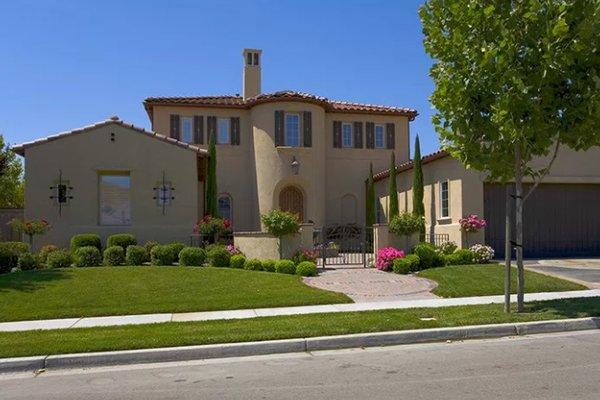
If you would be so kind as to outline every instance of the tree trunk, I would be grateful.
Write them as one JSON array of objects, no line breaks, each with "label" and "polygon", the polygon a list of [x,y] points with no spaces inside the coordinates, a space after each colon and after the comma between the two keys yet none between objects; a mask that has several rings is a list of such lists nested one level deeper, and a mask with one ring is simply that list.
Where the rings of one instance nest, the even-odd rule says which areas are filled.
[{"label": "tree trunk", "polygon": [[516,260],[518,273],[517,278],[517,312],[524,312],[524,278],[523,255],[523,199],[522,176],[521,153],[520,144],[515,145],[515,201],[515,224]]},{"label": "tree trunk", "polygon": [[506,313],[510,313],[510,305],[511,283],[511,265],[512,247],[510,242],[511,238],[511,231],[510,226],[511,222],[510,213],[511,200],[510,189],[510,184],[505,184],[506,197],[505,216],[505,286],[505,299],[504,310]]}]

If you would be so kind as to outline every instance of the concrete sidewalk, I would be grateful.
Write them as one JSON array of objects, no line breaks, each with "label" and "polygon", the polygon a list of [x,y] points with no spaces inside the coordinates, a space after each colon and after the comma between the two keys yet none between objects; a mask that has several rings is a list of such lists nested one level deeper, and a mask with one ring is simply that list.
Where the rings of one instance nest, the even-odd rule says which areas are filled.
[{"label": "concrete sidewalk", "polygon": [[[491,296],[410,300],[403,300],[380,302],[371,302],[344,304],[271,308],[248,309],[184,313],[171,313],[77,318],[8,322],[0,323],[0,332],[6,332],[36,330],[61,329],[107,326],[134,325],[155,323],[242,319],[260,317],[342,312],[415,308],[430,308],[463,305],[500,304],[504,302],[504,296]],[[536,301],[588,297],[600,297],[600,289],[563,292],[533,293],[525,295],[525,301]],[[513,295],[511,299],[515,301],[517,296]]]}]

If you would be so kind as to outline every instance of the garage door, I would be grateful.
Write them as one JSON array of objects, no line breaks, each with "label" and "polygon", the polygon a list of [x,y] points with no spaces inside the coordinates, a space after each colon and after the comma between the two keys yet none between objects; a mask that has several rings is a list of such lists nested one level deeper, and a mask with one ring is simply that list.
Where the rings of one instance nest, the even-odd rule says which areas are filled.
[{"label": "garage door", "polygon": [[[525,203],[524,214],[524,256],[534,258],[545,257],[600,256],[600,185],[594,184],[540,184]],[[504,257],[505,186],[497,184],[484,184],[484,215],[488,223],[485,234],[486,242],[495,249],[497,256]],[[514,219],[514,210],[510,211]],[[514,238],[514,225],[512,230]]]}]

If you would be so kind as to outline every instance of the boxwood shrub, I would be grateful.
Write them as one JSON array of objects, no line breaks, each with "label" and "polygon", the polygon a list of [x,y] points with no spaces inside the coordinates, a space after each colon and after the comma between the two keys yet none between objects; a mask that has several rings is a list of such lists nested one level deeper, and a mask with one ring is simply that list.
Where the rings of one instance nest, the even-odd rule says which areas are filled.
[{"label": "boxwood shrub", "polygon": [[147,257],[146,250],[143,246],[135,245],[131,245],[127,247],[125,257],[125,264],[131,266],[137,266],[142,265],[146,261]]},{"label": "boxwood shrub", "polygon": [[290,274],[294,275],[296,271],[296,267],[293,261],[284,259],[276,261],[275,266],[275,271],[278,273]]},{"label": "boxwood shrub", "polygon": [[206,253],[204,249],[197,247],[185,247],[180,251],[179,256],[179,265],[184,266],[203,266],[206,259]]},{"label": "boxwood shrub", "polygon": [[13,268],[17,266],[18,262],[18,256],[15,251],[9,248],[5,247],[0,247],[0,273],[10,272]]},{"label": "boxwood shrub", "polygon": [[38,260],[36,256],[28,252],[24,252],[26,253],[22,253],[18,256],[18,260],[17,264],[18,268],[22,270],[23,271],[36,269],[38,264]]},{"label": "boxwood shrub", "polygon": [[146,251],[146,260],[144,261],[150,261],[151,257],[151,252],[152,248],[158,245],[159,245],[159,243],[155,241],[147,241],[144,245],[144,247]]},{"label": "boxwood shrub", "polygon": [[172,250],[174,255],[174,259],[176,263],[179,259],[179,253],[186,247],[188,247],[184,244],[179,242],[172,242],[174,243],[170,243],[166,246],[169,246]]},{"label": "boxwood shrub", "polygon": [[402,258],[397,258],[393,260],[393,264],[392,268],[395,273],[402,274],[407,274],[413,272],[419,271],[420,260],[419,256],[415,254],[409,254]]},{"label": "boxwood shrub", "polygon": [[246,263],[246,258],[242,255],[237,254],[239,255],[232,255],[230,259],[230,267],[233,268],[237,268],[239,269],[244,268],[244,264]]},{"label": "boxwood shrub", "polygon": [[107,239],[107,248],[114,246],[120,246],[125,253],[126,248],[131,245],[138,245],[134,235],[127,233],[121,233],[117,234],[110,235]]},{"label": "boxwood shrub", "polygon": [[29,246],[27,243],[15,241],[9,241],[5,242],[0,242],[0,248],[5,248],[13,251],[17,256],[21,254],[22,253],[29,252]]},{"label": "boxwood shrub", "polygon": [[79,248],[83,247],[90,246],[96,247],[100,252],[101,248],[101,240],[99,235],[91,233],[85,233],[83,234],[79,234],[72,237],[70,242],[70,246],[72,253]]},{"label": "boxwood shrub", "polygon": [[262,261],[262,268],[264,271],[271,272],[275,272],[275,267],[276,261],[272,259],[265,259],[263,260]]},{"label": "boxwood shrub", "polygon": [[473,263],[473,252],[468,249],[458,249],[453,253],[445,257],[447,265],[467,265]]},{"label": "boxwood shrub", "polygon": [[157,245],[152,248],[151,253],[151,265],[156,266],[169,266],[173,264],[175,259],[173,253],[173,249],[167,245]]},{"label": "boxwood shrub", "polygon": [[99,266],[103,264],[102,256],[99,250],[96,246],[84,246],[76,249],[73,253],[73,263],[75,267],[88,267]]},{"label": "boxwood shrub", "polygon": [[299,263],[296,268],[296,274],[302,276],[316,276],[317,274],[317,267],[315,263],[310,261],[306,261]]},{"label": "boxwood shrub", "polygon": [[109,247],[104,250],[103,256],[103,264],[106,266],[119,266],[125,263],[125,252],[122,246],[114,245]]},{"label": "boxwood shrub", "polygon": [[210,263],[213,267],[229,267],[230,261],[231,256],[229,252],[225,247],[221,246],[215,246],[208,252],[208,256]]},{"label": "boxwood shrub", "polygon": [[50,253],[47,258],[46,265],[47,263],[48,268],[67,268],[71,266],[72,262],[72,258],[71,253],[67,250],[63,249],[59,249]]},{"label": "boxwood shrub", "polygon": [[244,265],[244,269],[249,270],[259,271],[262,270],[262,264],[261,260],[257,259],[250,259],[246,261]]},{"label": "boxwood shrub", "polygon": [[435,250],[435,246],[429,243],[423,242],[415,246],[412,252],[417,255],[420,259],[419,268],[421,270],[430,268],[441,267],[445,265],[446,261],[444,256]]}]

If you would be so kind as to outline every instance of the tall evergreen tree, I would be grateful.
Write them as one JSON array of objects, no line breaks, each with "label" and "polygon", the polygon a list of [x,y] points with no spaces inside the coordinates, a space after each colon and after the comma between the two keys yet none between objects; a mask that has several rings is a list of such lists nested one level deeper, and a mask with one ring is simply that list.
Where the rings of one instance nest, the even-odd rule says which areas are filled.
[{"label": "tall evergreen tree", "polygon": [[206,195],[205,204],[205,214],[207,214],[216,217],[218,216],[217,195],[217,186],[216,171],[217,163],[216,152],[215,135],[210,135],[209,142],[209,155],[205,197]]},{"label": "tall evergreen tree", "polygon": [[389,185],[389,211],[388,222],[392,220],[393,217],[399,215],[398,196],[396,181],[397,176],[396,172],[395,157],[394,151],[391,154],[390,168]]},{"label": "tall evergreen tree", "polygon": [[[423,199],[424,195],[423,180],[422,161],[421,160],[420,143],[418,134],[415,139],[415,147],[413,159],[413,213],[420,216],[425,217],[425,211]],[[424,225],[421,229],[421,235],[425,234]]]},{"label": "tall evergreen tree", "polygon": [[373,173],[373,167],[371,162],[370,165],[370,170],[368,179],[367,183],[366,196],[366,219],[365,219],[367,227],[371,227],[376,221],[375,202],[374,184]]}]

